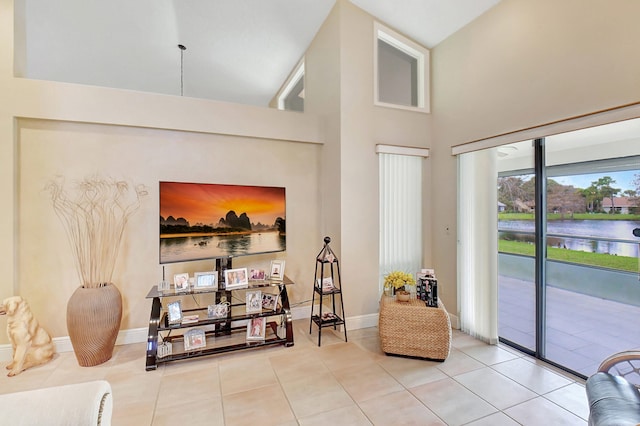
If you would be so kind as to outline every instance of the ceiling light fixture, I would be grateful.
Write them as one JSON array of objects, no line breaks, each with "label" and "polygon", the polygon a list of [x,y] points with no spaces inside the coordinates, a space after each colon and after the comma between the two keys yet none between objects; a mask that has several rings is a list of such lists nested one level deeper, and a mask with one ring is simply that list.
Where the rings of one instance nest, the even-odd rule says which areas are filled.
[{"label": "ceiling light fixture", "polygon": [[180,95],[183,96],[183,58],[184,52],[187,48],[183,45],[178,43],[178,47],[180,50]]}]

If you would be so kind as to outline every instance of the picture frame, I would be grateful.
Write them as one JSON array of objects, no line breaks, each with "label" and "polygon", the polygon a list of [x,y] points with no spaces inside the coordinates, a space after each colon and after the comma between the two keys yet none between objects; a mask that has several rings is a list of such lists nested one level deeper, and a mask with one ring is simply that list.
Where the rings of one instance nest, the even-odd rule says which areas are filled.
[{"label": "picture frame", "polygon": [[167,306],[167,320],[169,325],[180,324],[182,321],[183,316],[182,313],[181,301],[179,300],[169,303]]},{"label": "picture frame", "polygon": [[283,260],[272,260],[271,262],[270,273],[270,278],[271,280],[282,281],[284,277],[285,261]]},{"label": "picture frame", "polygon": [[262,292],[259,290],[251,290],[246,292],[245,296],[246,302],[246,313],[258,313],[262,312]]},{"label": "picture frame", "polygon": [[216,271],[208,271],[206,272],[196,272],[194,275],[194,283],[193,290],[218,290],[218,275]]},{"label": "picture frame", "polygon": [[190,351],[202,348],[206,346],[206,338],[204,330],[200,329],[191,329],[183,334],[184,346],[185,351]]},{"label": "picture frame", "polygon": [[264,270],[260,269],[255,269],[251,268],[249,274],[249,280],[252,281],[260,281],[265,280],[266,276],[266,272]]},{"label": "picture frame", "polygon": [[262,293],[262,308],[268,310],[275,311],[277,308],[278,301],[279,297],[279,294],[266,293]]},{"label": "picture frame", "polygon": [[332,277],[325,277],[321,281],[319,277],[316,282],[316,286],[324,292],[330,292],[336,289],[335,285],[334,285]]},{"label": "picture frame", "polygon": [[164,358],[164,357],[172,355],[172,343],[169,341],[163,341],[163,342],[157,344],[157,357],[160,358]]},{"label": "picture frame", "polygon": [[163,280],[159,282],[157,286],[157,290],[160,292],[169,291],[170,289],[170,281],[166,280],[163,279]]},{"label": "picture frame", "polygon": [[209,319],[215,319],[226,318],[228,315],[230,305],[229,302],[220,302],[222,303],[208,305],[207,314]]},{"label": "picture frame", "polygon": [[189,274],[187,273],[180,273],[178,274],[174,274],[174,288],[176,292],[184,292],[189,291]]},{"label": "picture frame", "polygon": [[239,268],[237,269],[228,269],[224,271],[225,283],[225,289],[228,290],[233,289],[244,288],[248,287],[248,272],[247,268]]},{"label": "picture frame", "polygon": [[248,321],[247,330],[246,341],[264,341],[266,332],[266,317],[255,317]]}]

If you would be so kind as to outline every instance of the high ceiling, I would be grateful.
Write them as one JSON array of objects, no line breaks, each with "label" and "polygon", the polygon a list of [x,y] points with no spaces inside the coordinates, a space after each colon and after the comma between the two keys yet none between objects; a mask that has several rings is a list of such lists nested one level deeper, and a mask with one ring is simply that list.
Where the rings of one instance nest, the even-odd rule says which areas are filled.
[{"label": "high ceiling", "polygon": [[[304,53],[334,4],[335,0],[113,0],[102,2],[81,0],[16,0],[16,10],[24,10],[24,31],[17,21],[17,33],[26,34],[25,77],[178,95],[203,98],[247,104],[266,106]],[[500,0],[349,0],[393,28],[429,48],[434,46],[496,4]],[[186,46],[186,51],[180,52],[178,44]]]}]

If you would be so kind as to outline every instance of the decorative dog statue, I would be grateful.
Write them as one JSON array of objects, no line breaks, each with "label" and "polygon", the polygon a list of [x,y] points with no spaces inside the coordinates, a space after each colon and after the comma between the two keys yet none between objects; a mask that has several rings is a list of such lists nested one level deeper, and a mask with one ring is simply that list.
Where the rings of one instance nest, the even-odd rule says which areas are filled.
[{"label": "decorative dog statue", "polygon": [[0,306],[0,315],[7,315],[7,333],[13,349],[13,358],[11,363],[6,366],[9,371],[8,376],[14,376],[31,367],[43,364],[49,361],[53,358],[55,351],[54,345],[50,336],[40,325],[32,313],[26,301],[21,296],[13,296],[4,300]]}]

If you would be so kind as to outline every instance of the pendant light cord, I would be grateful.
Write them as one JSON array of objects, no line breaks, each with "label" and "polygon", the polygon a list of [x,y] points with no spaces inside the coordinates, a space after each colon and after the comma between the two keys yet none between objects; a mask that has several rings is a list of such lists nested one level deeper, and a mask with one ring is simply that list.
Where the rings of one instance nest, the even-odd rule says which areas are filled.
[{"label": "pendant light cord", "polygon": [[184,45],[180,44],[179,43],[178,47],[180,50],[180,96],[183,96],[183,55],[186,48]]}]

